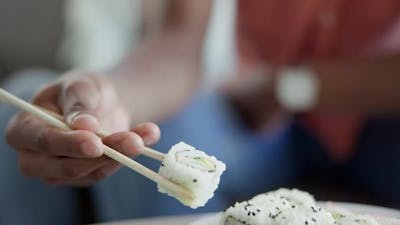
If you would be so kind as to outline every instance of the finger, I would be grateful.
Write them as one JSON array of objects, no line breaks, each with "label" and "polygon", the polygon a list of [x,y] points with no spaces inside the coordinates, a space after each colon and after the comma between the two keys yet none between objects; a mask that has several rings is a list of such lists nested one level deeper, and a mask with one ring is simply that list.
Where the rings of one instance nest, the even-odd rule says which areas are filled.
[{"label": "finger", "polygon": [[113,133],[130,130],[129,129],[130,121],[130,117],[128,113],[124,109],[123,107],[117,106],[114,110],[110,112],[102,118],[101,123],[101,125],[102,129],[108,133]]},{"label": "finger", "polygon": [[56,113],[61,113],[61,111],[59,107],[58,106],[58,98],[59,94],[60,86],[56,84],[49,84],[40,89],[37,93],[32,99],[32,103],[36,105],[40,106]]},{"label": "finger", "polygon": [[87,131],[82,131],[78,130],[74,131],[61,131],[55,128],[48,128],[39,133],[37,138],[41,149],[39,151],[44,152],[53,156],[60,157],[83,158],[95,158],[100,157],[103,153],[104,148],[100,138],[93,134]]},{"label": "finger", "polygon": [[47,155],[41,154],[37,154],[27,151],[20,151],[19,154],[19,164],[21,172],[25,175],[29,177],[33,177],[45,179],[51,178],[58,179],[76,179],[83,178],[100,168],[109,163],[109,160],[104,157],[96,159],[78,159],[66,158],[52,157]]},{"label": "finger", "polygon": [[161,133],[159,128],[156,124],[152,123],[142,123],[133,128],[132,131],[138,134],[143,140],[146,146],[148,146],[154,144],[159,141]]},{"label": "finger", "polygon": [[54,156],[64,156],[76,158],[95,158],[101,156],[103,153],[103,145],[99,137],[87,131],[63,131],[57,128],[48,125],[44,122],[32,116],[25,114],[21,115],[12,120],[6,130],[7,139],[10,145],[18,149],[27,149],[45,153]]},{"label": "finger", "polygon": [[115,162],[114,163],[110,163],[110,164],[96,170],[86,176],[82,178],[74,179],[70,179],[50,178],[46,178],[45,181],[47,183],[54,186],[74,186],[83,187],[88,186],[92,184],[108,177],[115,173],[121,166],[121,165]]},{"label": "finger", "polygon": [[99,123],[96,117],[97,115],[96,110],[99,106],[102,96],[102,94],[98,87],[95,80],[90,77],[84,77],[74,76],[76,77],[70,76],[72,77],[61,85],[61,92],[59,98],[59,102],[61,107],[67,123],[74,129],[81,129],[93,131],[97,131],[99,128]]},{"label": "finger", "polygon": [[127,156],[132,157],[141,154],[144,148],[144,144],[142,138],[138,135],[132,132],[127,131],[129,132],[119,132],[103,138],[103,143],[118,151]]}]

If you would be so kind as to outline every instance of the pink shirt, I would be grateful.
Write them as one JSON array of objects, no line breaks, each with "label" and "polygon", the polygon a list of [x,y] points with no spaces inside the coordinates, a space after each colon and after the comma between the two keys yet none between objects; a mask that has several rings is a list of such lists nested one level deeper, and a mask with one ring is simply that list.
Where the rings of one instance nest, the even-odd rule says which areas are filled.
[{"label": "pink shirt", "polygon": [[[261,60],[276,66],[291,65],[318,60],[334,60],[339,59],[377,57],[390,54],[400,53],[400,0],[263,0],[238,0],[238,45],[242,60]],[[335,159],[345,159],[350,155],[363,124],[363,116],[358,114],[351,115],[323,114],[309,113],[301,118],[307,128],[313,132],[330,151]]]}]

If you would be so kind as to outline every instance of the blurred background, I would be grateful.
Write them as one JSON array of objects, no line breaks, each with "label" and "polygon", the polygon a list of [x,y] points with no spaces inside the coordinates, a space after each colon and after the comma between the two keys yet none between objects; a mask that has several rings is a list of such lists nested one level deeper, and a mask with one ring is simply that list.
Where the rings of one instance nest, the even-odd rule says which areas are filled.
[{"label": "blurred background", "polygon": [[[386,188],[393,182],[380,176],[387,171],[394,183],[400,183],[399,167],[383,167],[381,173],[368,171],[368,164],[373,168],[383,162],[380,158],[366,159],[370,151],[380,151],[380,141],[397,149],[400,145],[393,140],[398,138],[400,124],[397,118],[378,126],[368,125],[362,135],[366,141],[359,141],[360,148],[365,147],[366,151],[344,163],[330,159],[329,154],[323,150],[316,137],[304,132],[298,124],[293,124],[295,116],[285,114],[279,126],[274,125],[260,132],[245,128],[244,123],[236,118],[241,114],[233,112],[235,119],[230,119],[231,113],[223,114],[211,120],[203,121],[202,116],[213,111],[213,106],[226,104],[218,94],[216,98],[198,106],[189,104],[179,115],[161,124],[167,130],[171,127],[182,129],[173,133],[167,133],[157,148],[165,149],[180,138],[205,150],[220,147],[224,151],[215,154],[228,162],[227,182],[221,186],[222,198],[227,205],[258,193],[282,186],[294,187],[306,190],[314,194],[318,200],[327,200],[364,203],[400,208],[399,190],[394,187]],[[34,84],[23,81],[29,73],[45,77],[49,74],[61,74],[69,69],[80,68],[106,72],[112,68],[133,48],[140,46],[141,41],[160,35],[164,26],[168,9],[173,5],[174,0],[63,0],[0,0],[0,74],[2,85],[12,89],[18,83],[18,89],[28,89]],[[235,82],[233,77],[239,63],[236,45],[236,32],[237,2],[232,0],[215,0],[213,4],[202,56],[203,74],[200,95],[214,96],[226,87]],[[97,195],[92,195],[89,189],[80,189],[79,209],[82,223],[116,219],[127,219],[127,215],[103,217],[98,215],[114,206],[111,202],[93,200]],[[252,154],[264,154],[261,145],[270,150],[265,156],[271,159],[253,162],[237,152],[239,148]],[[213,132],[207,133],[208,129],[231,135],[230,139],[215,146],[209,146],[214,142]],[[175,206],[163,206],[172,210],[162,211],[159,215],[179,213],[196,213],[192,211],[184,211]],[[400,148],[397,153],[391,156],[392,163],[400,165]],[[0,182],[5,182],[5,177],[14,176],[11,171],[4,170],[0,178]],[[294,153],[286,160],[278,160],[287,157],[287,150],[277,151],[288,146]],[[131,216],[141,217],[156,216],[146,211]],[[215,207],[206,208],[204,211],[220,210],[223,206],[215,204]],[[96,204],[108,204],[108,207],[97,208]],[[230,177],[243,177],[243,183]],[[190,115],[184,119],[176,119],[186,113]],[[369,121],[373,124],[380,120],[374,117]],[[369,186],[368,177],[377,182]],[[286,164],[297,164],[292,168],[286,169]],[[7,158],[7,153],[0,153],[0,157]],[[234,185],[250,187],[235,189]],[[156,164],[143,160],[157,169]],[[123,170],[117,177],[130,172]],[[261,179],[271,182],[255,182]],[[375,136],[380,136],[381,140],[376,141]],[[245,131],[236,132],[237,127]],[[389,128],[389,134],[382,133]],[[251,153],[252,148],[260,149]],[[237,154],[237,158],[228,156]],[[151,186],[147,183],[143,189]],[[240,125],[233,126],[234,121]]]},{"label": "blurred background", "polygon": [[[0,73],[3,79],[16,71],[31,68],[48,68],[63,71],[69,68],[83,68],[99,70],[106,70],[111,68],[121,60],[130,49],[135,47],[142,39],[158,35],[164,25],[168,1],[159,1],[155,0],[145,1],[128,0],[106,1],[47,1],[43,0],[33,3],[26,1],[4,1],[0,2],[1,6],[0,10],[2,32],[0,38],[1,45],[0,58],[1,62]],[[234,41],[234,29],[235,1],[220,0],[216,2],[213,8],[204,49],[205,83],[205,87],[214,87],[230,73],[226,72],[234,62],[235,58]]]}]

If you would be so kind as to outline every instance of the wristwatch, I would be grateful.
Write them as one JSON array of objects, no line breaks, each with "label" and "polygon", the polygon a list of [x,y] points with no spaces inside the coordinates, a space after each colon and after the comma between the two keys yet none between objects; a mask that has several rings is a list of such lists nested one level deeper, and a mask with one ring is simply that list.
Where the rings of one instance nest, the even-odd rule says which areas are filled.
[{"label": "wristwatch", "polygon": [[279,104],[284,108],[289,111],[294,112],[302,112],[307,111],[311,109],[317,104],[319,93],[319,83],[316,74],[310,67],[303,67],[285,68],[281,70],[276,79],[275,90],[275,96]]}]

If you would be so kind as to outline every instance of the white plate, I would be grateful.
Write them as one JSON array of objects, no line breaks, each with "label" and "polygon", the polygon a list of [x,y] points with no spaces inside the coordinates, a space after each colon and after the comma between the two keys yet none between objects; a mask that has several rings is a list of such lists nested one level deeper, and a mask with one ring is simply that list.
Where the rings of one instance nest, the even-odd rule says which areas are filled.
[{"label": "white plate", "polygon": [[[334,204],[335,204],[335,206],[342,208],[347,209],[353,212],[363,214],[367,214],[386,217],[390,217],[399,218],[400,220],[400,211],[398,210],[381,207],[361,204],[352,203],[332,202],[323,202],[319,204],[323,206],[325,205]],[[215,213],[217,214],[208,215],[201,219],[195,222],[188,224],[191,225],[219,225],[220,213]]]}]

